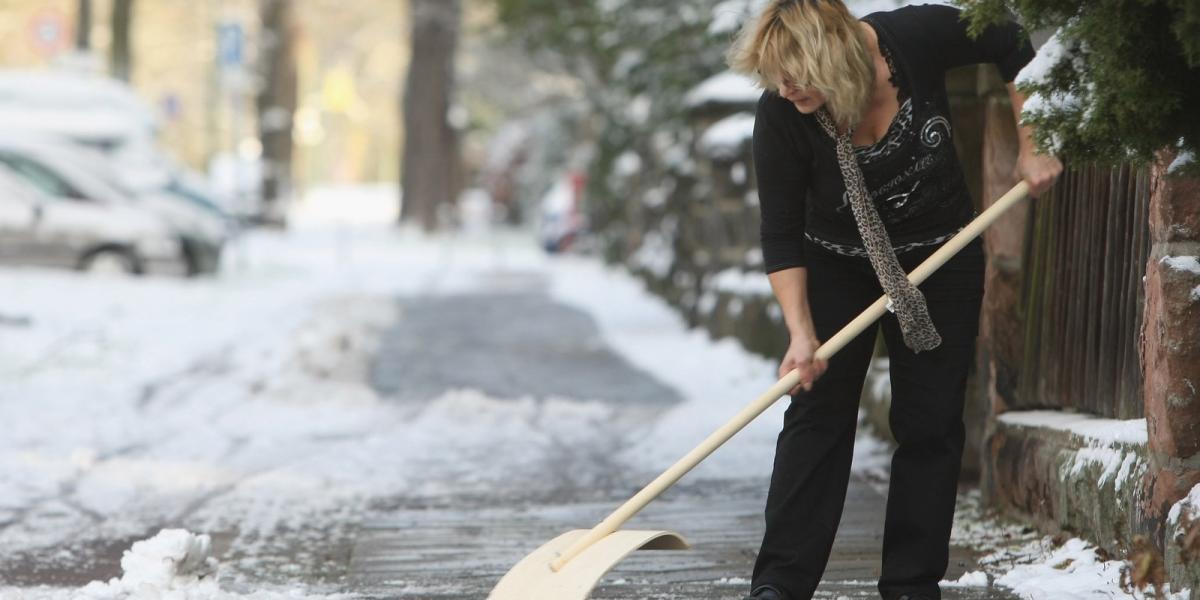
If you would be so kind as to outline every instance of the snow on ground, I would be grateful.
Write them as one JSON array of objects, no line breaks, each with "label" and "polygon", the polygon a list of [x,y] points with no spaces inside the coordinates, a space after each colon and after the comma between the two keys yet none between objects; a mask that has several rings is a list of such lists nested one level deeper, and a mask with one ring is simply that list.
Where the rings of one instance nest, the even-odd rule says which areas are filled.
[{"label": "snow on ground", "polygon": [[[985,572],[968,573],[956,582],[942,581],[941,586],[985,586],[989,577],[993,585],[1009,588],[1024,600],[1102,600],[1120,597],[1139,598],[1153,597],[1148,591],[1124,590],[1121,585],[1122,575],[1129,562],[1112,559],[1087,541],[1077,538],[1057,538],[1040,534],[1033,528],[1004,519],[983,507],[978,489],[959,495],[951,539],[953,543],[971,547],[980,553],[978,562]],[[1163,589],[1165,600],[1186,600],[1190,593],[1187,589],[1175,592]]]},{"label": "snow on ground", "polygon": [[283,588],[261,589],[249,594],[241,594],[222,589],[212,575],[216,561],[209,556],[211,539],[205,535],[197,535],[182,529],[161,530],[155,537],[135,542],[123,555],[121,560],[122,576],[105,582],[95,581],[79,589],[41,587],[29,589],[8,588],[0,587],[0,600],[101,600],[178,598],[184,600],[302,600],[309,599],[338,600],[351,597],[343,594],[309,596],[299,588]]},{"label": "snow on ground", "polygon": [[[678,390],[685,400],[650,422],[631,425],[630,442],[615,457],[621,468],[650,476],[666,468],[774,382],[776,362],[751,355],[732,342],[689,330],[677,314],[628,275],[579,256],[548,259],[530,237],[507,232],[433,238],[388,226],[393,188],[318,191],[300,206],[292,233],[253,233],[230,249],[227,267],[219,277],[195,280],[95,278],[64,272],[23,269],[0,270],[0,373],[0,420],[10,425],[0,442],[0,543],[0,564],[29,555],[46,568],[78,569],[96,542],[152,539],[131,549],[133,556],[165,555],[203,539],[181,533],[152,538],[162,527],[210,534],[223,560],[204,578],[172,571],[148,586],[133,558],[117,580],[63,588],[0,588],[0,598],[123,598],[127,597],[282,598],[327,593],[332,587],[304,585],[325,567],[320,550],[345,540],[344,525],[358,520],[374,501],[486,492],[543,477],[535,459],[566,439],[586,445],[615,410],[609,405],[573,398],[493,398],[471,389],[451,390],[421,405],[387,402],[364,383],[380,331],[402,316],[396,296],[472,292],[505,273],[538,273],[546,279],[552,297],[592,315],[606,341],[626,360]],[[766,478],[786,400],[777,403],[696,469],[688,478]],[[990,546],[988,574],[1031,590],[1029,598],[1055,598],[1052,571],[1036,568],[1060,559],[1044,540],[1019,532]],[[871,477],[886,476],[888,448],[873,437],[859,435],[854,470]],[[1098,586],[1094,598],[1113,592],[1103,560],[1094,567],[1073,547],[1072,585]],[[955,520],[957,541],[974,544],[1005,529],[993,523],[964,517]],[[1037,541],[1039,551],[1015,552],[1012,547]],[[979,585],[978,573],[949,584]]]},{"label": "snow on ground", "polygon": [[[252,233],[229,248],[227,268],[215,279],[91,278],[70,272],[23,269],[0,270],[0,284],[7,292],[0,306],[0,418],[11,426],[0,441],[0,486],[10,492],[0,499],[0,567],[28,556],[44,568],[81,569],[97,543],[147,538],[162,527],[182,527],[221,539],[225,560],[216,579],[256,587],[258,573],[271,572],[276,583],[322,571],[320,550],[347,535],[342,524],[356,522],[375,500],[486,493],[500,485],[545,477],[534,460],[565,439],[585,445],[615,409],[583,398],[493,398],[472,389],[452,390],[419,406],[385,401],[366,384],[368,364],[382,330],[400,317],[396,296],[478,291],[498,274],[533,271],[549,279],[554,297],[589,312],[618,353],[680,391],[685,400],[655,423],[646,423],[617,460],[634,473],[654,474],[665,468],[775,381],[773,362],[750,355],[731,340],[716,342],[693,330],[631,277],[582,258],[548,259],[529,236],[508,232],[434,238],[390,227],[387,205],[395,190],[379,188],[344,193],[319,191],[300,207],[292,233]],[[767,477],[783,405],[778,405],[700,467],[691,477]],[[69,593],[69,589],[18,592],[8,588],[5,599]],[[887,449],[864,442],[862,448],[876,453]]]}]

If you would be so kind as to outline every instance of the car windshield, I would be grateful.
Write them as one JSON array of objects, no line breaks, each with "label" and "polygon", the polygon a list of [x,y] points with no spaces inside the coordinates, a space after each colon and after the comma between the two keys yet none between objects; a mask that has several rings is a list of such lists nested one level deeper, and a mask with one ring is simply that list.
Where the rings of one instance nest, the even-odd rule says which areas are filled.
[{"label": "car windshield", "polygon": [[56,198],[65,198],[82,199],[83,195],[66,181],[42,165],[23,156],[2,152],[0,156],[0,161],[48,196]]}]

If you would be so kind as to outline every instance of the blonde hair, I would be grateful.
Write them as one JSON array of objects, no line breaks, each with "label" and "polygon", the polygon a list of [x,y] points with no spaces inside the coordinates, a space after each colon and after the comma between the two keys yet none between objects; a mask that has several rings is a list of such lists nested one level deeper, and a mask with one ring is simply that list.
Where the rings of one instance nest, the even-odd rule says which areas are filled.
[{"label": "blonde hair", "polygon": [[752,19],[742,28],[727,54],[727,61],[732,70],[753,77],[761,87],[775,92],[789,84],[799,88],[812,87],[820,91],[826,98],[825,106],[836,123],[845,131],[859,123],[871,96],[875,79],[875,66],[865,35],[858,21],[840,0],[771,0],[756,19]]}]

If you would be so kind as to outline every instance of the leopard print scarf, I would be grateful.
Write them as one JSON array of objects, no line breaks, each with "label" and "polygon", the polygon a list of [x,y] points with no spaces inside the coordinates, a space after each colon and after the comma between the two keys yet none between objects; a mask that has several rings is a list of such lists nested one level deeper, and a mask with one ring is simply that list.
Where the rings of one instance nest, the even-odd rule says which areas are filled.
[{"label": "leopard print scarf", "polygon": [[895,254],[888,234],[870,197],[852,145],[850,132],[839,134],[826,108],[822,107],[814,114],[822,128],[836,143],[836,151],[853,215],[870,261],[882,287],[889,299],[888,308],[895,313],[902,331],[905,344],[916,352],[931,350],[941,345],[941,338],[931,320],[924,295],[908,279]]}]

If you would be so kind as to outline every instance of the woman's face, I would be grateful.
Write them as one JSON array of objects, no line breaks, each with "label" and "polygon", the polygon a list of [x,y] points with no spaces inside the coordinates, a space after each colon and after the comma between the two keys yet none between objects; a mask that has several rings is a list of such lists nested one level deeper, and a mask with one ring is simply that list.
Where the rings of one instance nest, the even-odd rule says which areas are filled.
[{"label": "woman's face", "polygon": [[812,87],[797,87],[789,83],[785,83],[779,90],[779,95],[793,103],[796,109],[802,113],[809,114],[816,111],[825,103],[826,99],[823,93]]}]

